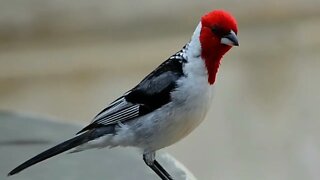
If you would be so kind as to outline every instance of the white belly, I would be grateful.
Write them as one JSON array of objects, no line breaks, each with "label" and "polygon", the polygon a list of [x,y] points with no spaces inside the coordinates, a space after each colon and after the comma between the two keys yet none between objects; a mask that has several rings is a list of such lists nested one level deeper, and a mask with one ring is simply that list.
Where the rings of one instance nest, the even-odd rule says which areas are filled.
[{"label": "white belly", "polygon": [[133,141],[128,142],[128,146],[137,146],[150,151],[156,150],[170,145],[178,141],[187,135],[199,125],[204,119],[209,107],[212,97],[212,87],[207,82],[207,78],[202,76],[198,77],[189,77],[181,80],[181,86],[176,91],[172,93],[172,102],[160,108],[154,112],[139,119],[134,123],[130,125],[128,124],[134,135]]}]

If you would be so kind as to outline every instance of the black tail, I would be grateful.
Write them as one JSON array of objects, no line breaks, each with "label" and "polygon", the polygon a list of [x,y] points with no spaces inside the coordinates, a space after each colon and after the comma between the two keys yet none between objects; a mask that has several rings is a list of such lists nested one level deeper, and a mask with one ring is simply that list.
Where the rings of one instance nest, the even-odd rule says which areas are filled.
[{"label": "black tail", "polygon": [[7,174],[10,176],[20,172],[21,171],[35,164],[45,160],[54,156],[61,153],[71,149],[82,144],[91,140],[93,140],[89,137],[92,135],[90,132],[86,132],[73,138],[59,144],[47,150],[28,160],[17,167]]}]

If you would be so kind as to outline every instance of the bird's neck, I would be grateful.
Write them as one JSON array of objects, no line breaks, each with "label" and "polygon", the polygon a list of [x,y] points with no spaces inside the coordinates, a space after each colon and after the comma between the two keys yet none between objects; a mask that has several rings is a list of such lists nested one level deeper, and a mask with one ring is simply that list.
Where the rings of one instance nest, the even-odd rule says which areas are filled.
[{"label": "bird's neck", "polygon": [[208,82],[210,85],[214,84],[221,60],[224,54],[230,49],[229,47],[221,46],[220,44],[214,45],[215,44],[209,41],[207,42],[209,43],[204,43],[200,42],[200,36],[202,24],[201,25],[201,21],[194,32],[190,42],[189,45],[188,52],[189,50],[189,56],[198,57],[204,61],[207,71],[208,78]]}]

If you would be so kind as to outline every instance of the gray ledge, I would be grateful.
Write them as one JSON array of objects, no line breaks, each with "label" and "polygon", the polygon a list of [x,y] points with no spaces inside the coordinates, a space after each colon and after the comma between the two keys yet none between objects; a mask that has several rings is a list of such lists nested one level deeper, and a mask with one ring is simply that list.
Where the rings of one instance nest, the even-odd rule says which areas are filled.
[{"label": "gray ledge", "polygon": [[[0,179],[23,180],[86,180],[90,179],[121,180],[135,179],[144,180],[156,180],[160,179],[143,163],[142,156],[136,149],[130,148],[120,148],[92,150],[71,154],[62,154],[40,163],[14,176],[6,177],[7,173],[21,163],[35,155],[52,146],[73,136],[81,127],[77,127],[76,125],[66,124],[49,121],[44,118],[37,118],[19,114],[4,112],[0,112],[0,175]],[[173,176],[176,180],[195,180],[194,176],[180,163],[167,153],[159,152],[157,157],[164,166]]]}]

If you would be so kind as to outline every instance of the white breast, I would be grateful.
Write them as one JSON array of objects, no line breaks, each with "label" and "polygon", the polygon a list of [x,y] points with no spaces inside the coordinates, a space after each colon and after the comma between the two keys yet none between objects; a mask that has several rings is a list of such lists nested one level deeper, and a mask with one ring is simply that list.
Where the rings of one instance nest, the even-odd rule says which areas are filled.
[{"label": "white breast", "polygon": [[167,132],[171,137],[170,144],[174,143],[187,135],[199,125],[203,121],[211,103],[213,87],[209,85],[208,81],[207,74],[204,63],[201,59],[194,59],[194,61],[189,59],[189,63],[185,64],[184,70],[188,74],[178,82],[178,87],[176,91],[172,93],[173,101],[172,106],[175,110],[171,117],[170,121],[165,121],[168,123],[167,127],[169,132]]},{"label": "white breast", "polygon": [[176,90],[171,95],[173,101],[149,114],[138,119],[134,123],[129,125],[129,129],[133,131],[134,136],[131,140],[127,141],[129,146],[137,146],[150,151],[160,149],[176,142],[186,136],[202,122],[208,110],[212,96],[212,86],[209,85],[204,63],[202,59],[189,59],[183,68],[186,76],[179,79]]}]

